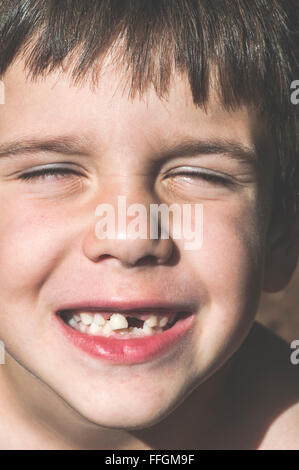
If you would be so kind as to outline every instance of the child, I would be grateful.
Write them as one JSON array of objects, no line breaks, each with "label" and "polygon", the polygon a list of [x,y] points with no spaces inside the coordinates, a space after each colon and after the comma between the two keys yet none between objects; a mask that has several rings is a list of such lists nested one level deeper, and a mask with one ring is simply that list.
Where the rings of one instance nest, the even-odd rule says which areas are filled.
[{"label": "child", "polygon": [[[0,365],[0,447],[4,449],[299,449],[299,368],[290,362],[291,349],[284,341],[254,321],[261,292],[279,292],[290,280],[298,259],[298,149],[296,131],[296,106],[290,101],[291,83],[298,78],[298,2],[294,0],[173,0],[147,1],[77,0],[1,0],[0,76],[5,86],[5,103],[0,108],[0,299],[0,339],[5,346],[5,364]],[[159,237],[126,236],[126,231],[137,209],[146,214],[154,204],[202,209],[202,243],[193,250],[185,249],[184,237],[173,237],[173,218],[169,237],[162,236],[163,221],[159,220]],[[111,208],[123,218],[119,198],[129,206],[124,225],[117,220],[115,237],[101,232],[100,217]],[[191,228],[197,225],[194,214],[190,211]]]}]

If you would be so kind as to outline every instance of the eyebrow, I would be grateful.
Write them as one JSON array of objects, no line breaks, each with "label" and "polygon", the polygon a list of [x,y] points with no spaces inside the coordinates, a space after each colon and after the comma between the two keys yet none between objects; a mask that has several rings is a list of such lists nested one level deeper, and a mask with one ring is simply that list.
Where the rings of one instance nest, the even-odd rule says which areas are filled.
[{"label": "eyebrow", "polygon": [[[230,158],[245,163],[249,163],[258,164],[258,155],[255,147],[250,147],[224,139],[210,139],[206,140],[200,139],[186,138],[182,142],[170,146],[158,153],[158,159],[160,162],[180,157],[190,157],[202,155],[225,155]],[[87,148],[85,139],[74,136],[61,136],[63,137],[43,138],[45,139],[35,138],[28,138],[16,140],[5,144],[0,144],[0,158],[4,158],[21,155],[44,153],[55,153],[65,155],[77,155],[86,156],[90,153]]]},{"label": "eyebrow", "polygon": [[168,159],[187,156],[191,157],[201,155],[224,155],[232,159],[240,162],[258,164],[258,154],[255,146],[249,147],[240,143],[236,143],[225,139],[210,139],[206,140],[198,139],[187,139],[177,145],[172,146],[162,153],[162,159]]},{"label": "eyebrow", "polygon": [[15,140],[8,143],[0,144],[0,158],[30,154],[47,153],[54,153],[66,155],[87,155],[88,152],[83,143],[83,139],[78,137],[63,136],[50,138],[52,137],[42,139],[38,138],[28,138]]}]

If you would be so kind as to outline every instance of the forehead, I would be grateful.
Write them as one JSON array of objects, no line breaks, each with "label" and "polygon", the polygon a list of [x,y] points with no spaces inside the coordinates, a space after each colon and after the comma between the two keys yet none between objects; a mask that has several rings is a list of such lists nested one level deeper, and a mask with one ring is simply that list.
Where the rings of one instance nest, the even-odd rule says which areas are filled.
[{"label": "forehead", "polygon": [[223,108],[213,87],[211,87],[210,97],[205,110],[194,105],[189,83],[184,75],[173,75],[167,96],[160,98],[151,86],[143,94],[130,98],[125,74],[108,63],[103,67],[97,87],[92,87],[90,82],[74,85],[71,81],[68,74],[57,71],[33,81],[24,70],[24,62],[20,60],[11,67],[4,77],[6,104],[2,107],[0,115],[0,141],[4,138],[34,137],[40,135],[54,135],[64,132],[87,137],[94,141],[100,138],[103,144],[116,142],[120,138],[125,145],[124,139],[138,145],[142,142],[158,142],[167,144],[168,140],[194,136],[208,138],[217,137],[250,146],[258,137],[261,124],[253,108],[242,106],[233,111],[228,111]]}]

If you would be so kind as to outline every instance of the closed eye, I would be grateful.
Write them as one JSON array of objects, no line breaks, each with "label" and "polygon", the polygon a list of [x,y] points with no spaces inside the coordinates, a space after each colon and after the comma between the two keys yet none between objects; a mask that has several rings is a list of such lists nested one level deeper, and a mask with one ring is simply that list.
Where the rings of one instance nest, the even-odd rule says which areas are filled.
[{"label": "closed eye", "polygon": [[171,173],[166,176],[171,177],[184,176],[190,178],[201,179],[214,184],[219,185],[226,186],[230,186],[234,185],[233,180],[221,174],[205,170],[203,171],[199,171],[196,169],[179,169],[179,170]]},{"label": "closed eye", "polygon": [[82,177],[82,173],[70,167],[52,166],[46,165],[48,166],[41,167],[34,170],[28,171],[19,175],[18,178],[25,181],[31,181],[36,179],[47,180],[49,176],[53,176],[56,180],[62,179],[66,176],[70,175],[74,175]]}]

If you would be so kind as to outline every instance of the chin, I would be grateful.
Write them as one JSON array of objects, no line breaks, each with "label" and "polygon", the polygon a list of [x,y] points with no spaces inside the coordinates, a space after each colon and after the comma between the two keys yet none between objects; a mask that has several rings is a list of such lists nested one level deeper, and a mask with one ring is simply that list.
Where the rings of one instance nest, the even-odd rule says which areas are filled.
[{"label": "chin", "polygon": [[106,410],[104,418],[101,413],[93,414],[88,415],[90,416],[85,415],[84,418],[96,425],[101,427],[118,430],[125,430],[129,431],[140,430],[148,428],[160,422],[165,418],[165,414],[150,415],[137,413],[132,415],[131,413],[125,414],[121,411],[117,415],[114,410],[110,417]]},{"label": "chin", "polygon": [[124,405],[123,400],[113,404],[110,408],[106,406],[86,406],[82,408],[82,406],[75,406],[72,402],[70,405],[81,417],[94,424],[101,427],[120,430],[121,429],[130,431],[148,428],[160,422],[170,413],[169,406],[165,404],[165,409],[160,406],[155,406],[154,403],[148,403],[148,406],[136,406],[136,400],[131,400],[129,404],[128,402]]}]

